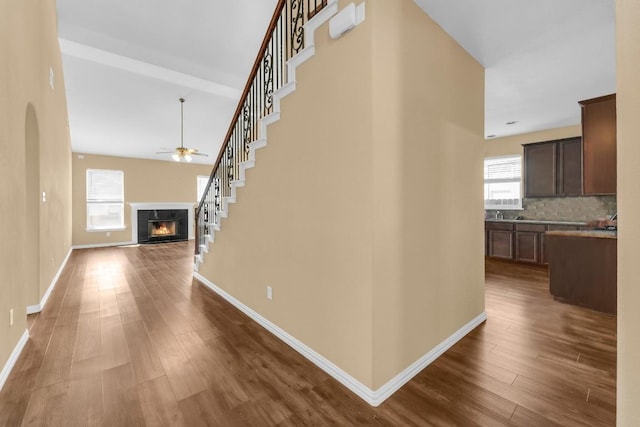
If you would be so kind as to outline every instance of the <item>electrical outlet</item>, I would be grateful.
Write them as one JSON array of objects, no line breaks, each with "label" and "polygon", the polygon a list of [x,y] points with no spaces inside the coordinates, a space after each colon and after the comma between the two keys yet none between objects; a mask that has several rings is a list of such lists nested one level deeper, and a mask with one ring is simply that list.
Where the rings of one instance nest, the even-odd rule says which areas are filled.
[{"label": "electrical outlet", "polygon": [[111,233],[110,232],[106,232],[106,236],[109,237],[111,236]]},{"label": "electrical outlet", "polygon": [[14,311],[12,307],[9,311],[9,317],[10,317],[9,321],[9,325],[10,327],[13,326],[14,322]]},{"label": "electrical outlet", "polygon": [[271,286],[267,286],[267,298],[268,300],[272,300],[273,299],[273,295],[272,288]]},{"label": "electrical outlet", "polygon": [[53,67],[50,67],[49,72],[49,84],[52,90],[54,90],[55,82],[55,74],[52,68]]},{"label": "electrical outlet", "polygon": [[54,267],[55,266],[54,259],[52,256],[50,260],[51,264],[51,267]]}]

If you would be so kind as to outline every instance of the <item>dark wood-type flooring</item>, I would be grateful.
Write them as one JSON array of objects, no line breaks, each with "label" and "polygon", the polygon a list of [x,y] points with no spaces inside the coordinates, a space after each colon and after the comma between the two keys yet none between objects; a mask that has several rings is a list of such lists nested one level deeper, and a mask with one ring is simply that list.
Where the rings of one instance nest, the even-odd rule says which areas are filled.
[{"label": "dark wood-type flooring", "polygon": [[548,292],[546,269],[487,261],[486,302],[488,321],[471,333],[379,407],[371,407],[198,282],[191,276],[192,244],[183,243],[124,248],[109,248],[74,251],[43,312],[30,322],[31,337],[0,395],[0,425],[103,426],[234,426],[373,425],[546,426],[561,425],[615,426],[616,317],[554,302]]}]

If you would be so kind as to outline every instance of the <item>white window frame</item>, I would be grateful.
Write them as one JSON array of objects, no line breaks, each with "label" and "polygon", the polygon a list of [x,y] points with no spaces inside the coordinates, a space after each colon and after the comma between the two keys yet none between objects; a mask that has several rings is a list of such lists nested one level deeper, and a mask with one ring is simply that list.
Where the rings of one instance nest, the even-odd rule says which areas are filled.
[{"label": "white window frame", "polygon": [[[522,178],[523,169],[522,164],[523,155],[519,154],[518,155],[514,155],[491,157],[484,158],[484,167],[486,167],[486,162],[493,160],[515,159],[517,158],[520,164],[520,176],[517,178],[499,178],[490,179],[484,178],[484,182],[483,189],[485,184],[498,183],[518,183],[519,189],[519,198],[515,199],[502,199],[503,203],[490,203],[495,200],[489,199],[490,200],[484,199],[484,206],[485,210],[522,210],[522,201],[523,197]],[[482,176],[484,177],[484,171]]]},{"label": "white window frame", "polygon": [[[207,184],[210,177],[210,176],[199,175],[197,176],[196,185],[197,198],[196,202],[199,203],[201,199]],[[201,187],[201,181],[205,184]],[[202,195],[200,191],[200,190],[202,189]]]},{"label": "white window frame", "polygon": [[[124,225],[124,172],[120,170],[96,169],[87,169],[86,172],[86,222],[86,231],[115,231],[127,229]],[[90,175],[97,172],[119,174],[121,177],[121,189],[119,197],[92,198],[90,194]],[[120,211],[120,223],[116,225],[111,225],[102,227],[96,226],[90,224],[90,206],[97,205],[119,205]]]}]

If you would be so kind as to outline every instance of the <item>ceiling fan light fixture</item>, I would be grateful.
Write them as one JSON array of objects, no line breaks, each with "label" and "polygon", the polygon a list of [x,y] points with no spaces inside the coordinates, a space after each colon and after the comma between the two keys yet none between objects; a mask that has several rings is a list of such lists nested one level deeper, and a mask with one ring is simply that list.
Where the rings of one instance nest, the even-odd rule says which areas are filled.
[{"label": "ceiling fan light fixture", "polygon": [[179,100],[181,104],[180,115],[180,146],[175,148],[174,152],[168,151],[158,152],[155,154],[171,154],[172,159],[177,162],[185,161],[186,162],[191,162],[193,158],[192,156],[209,156],[204,153],[199,153],[197,149],[184,147],[184,98],[180,98]]}]

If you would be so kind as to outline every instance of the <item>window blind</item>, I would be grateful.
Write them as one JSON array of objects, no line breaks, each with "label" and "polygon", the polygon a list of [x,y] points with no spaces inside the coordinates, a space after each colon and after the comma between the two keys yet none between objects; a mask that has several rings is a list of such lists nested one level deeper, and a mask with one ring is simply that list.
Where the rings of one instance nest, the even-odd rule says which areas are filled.
[{"label": "window blind", "polygon": [[484,189],[485,209],[521,209],[522,205],[521,192],[521,177],[522,173],[521,168],[521,156],[506,156],[508,157],[490,158],[485,159],[484,166]]}]

